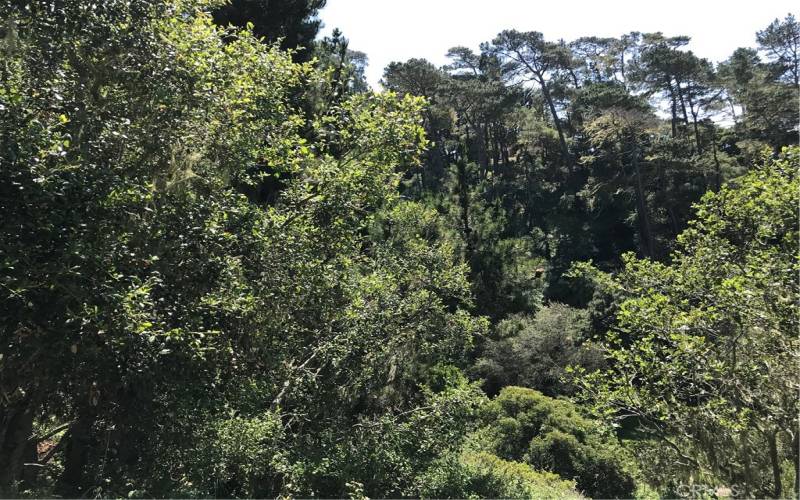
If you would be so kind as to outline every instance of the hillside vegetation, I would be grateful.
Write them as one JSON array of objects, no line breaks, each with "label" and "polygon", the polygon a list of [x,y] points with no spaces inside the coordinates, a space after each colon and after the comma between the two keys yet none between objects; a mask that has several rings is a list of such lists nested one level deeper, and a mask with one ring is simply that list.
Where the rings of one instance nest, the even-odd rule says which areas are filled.
[{"label": "hillside vegetation", "polygon": [[800,466],[798,422],[798,208],[800,201],[798,130],[798,22],[790,14],[757,33],[758,48],[741,48],[717,65],[686,50],[687,37],[648,33],[553,42],[538,32],[503,31],[476,51],[456,46],[443,69],[421,59],[392,63],[384,71],[382,92],[372,92],[364,79],[365,57],[339,32],[314,42],[324,1],[295,0],[284,2],[188,0],[0,0],[0,497],[365,497],[516,498],[797,497]]}]

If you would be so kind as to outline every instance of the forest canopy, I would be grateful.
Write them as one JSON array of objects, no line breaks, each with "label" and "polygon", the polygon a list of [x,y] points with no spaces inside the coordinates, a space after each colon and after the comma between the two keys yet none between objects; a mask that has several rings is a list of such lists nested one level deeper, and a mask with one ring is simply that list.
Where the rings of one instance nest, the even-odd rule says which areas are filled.
[{"label": "forest canopy", "polygon": [[0,1],[0,497],[326,497],[553,498],[796,497],[800,491],[798,340],[800,161],[798,142],[798,22],[790,13],[757,32],[757,47],[736,49],[726,61],[710,62],[685,49],[689,37],[633,32],[612,39],[587,36],[570,42],[548,40],[541,32],[505,30],[475,50],[455,46],[441,69],[421,58],[387,65],[378,93],[363,78],[367,58],[339,31],[318,39],[320,1],[108,0]]}]

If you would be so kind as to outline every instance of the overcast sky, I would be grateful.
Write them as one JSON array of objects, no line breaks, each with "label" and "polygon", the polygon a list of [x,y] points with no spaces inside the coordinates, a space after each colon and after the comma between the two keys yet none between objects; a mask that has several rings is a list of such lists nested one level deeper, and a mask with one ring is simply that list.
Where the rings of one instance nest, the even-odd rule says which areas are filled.
[{"label": "overcast sky", "polygon": [[391,61],[404,61],[413,57],[427,59],[438,66],[448,63],[444,55],[451,46],[464,45],[477,50],[480,43],[492,39],[500,30],[542,31],[548,40],[572,40],[581,36],[617,36],[631,31],[650,32],[660,31],[669,36],[688,35],[693,39],[688,48],[698,55],[718,62],[724,60],[739,46],[755,46],[755,32],[765,27],[777,17],[784,18],[790,11],[797,16],[797,0],[670,0],[661,2],[640,0],[561,0],[328,0],[327,6],[320,12],[324,25],[320,36],[328,35],[337,26],[350,41],[350,48],[364,52],[369,56],[368,82],[377,88],[385,66]]}]

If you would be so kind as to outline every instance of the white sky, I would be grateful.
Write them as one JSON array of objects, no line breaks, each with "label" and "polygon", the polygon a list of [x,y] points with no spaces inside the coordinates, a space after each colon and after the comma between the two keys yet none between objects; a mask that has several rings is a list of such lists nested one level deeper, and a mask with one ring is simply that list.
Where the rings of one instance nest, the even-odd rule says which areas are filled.
[{"label": "white sky", "polygon": [[324,25],[319,36],[326,36],[337,26],[350,41],[350,48],[364,52],[369,56],[367,79],[377,89],[384,67],[391,61],[404,61],[413,57],[427,59],[438,66],[448,63],[444,55],[451,46],[463,45],[477,50],[481,42],[490,40],[503,29],[516,29],[522,31],[541,31],[547,40],[563,39],[570,41],[581,36],[617,36],[632,31],[649,32],[662,31],[666,36],[687,35],[693,39],[688,48],[700,56],[718,62],[724,60],[738,47],[755,45],[755,34],[777,17],[783,19],[790,11],[797,16],[798,2],[786,0],[639,0],[369,0],[328,0],[327,5],[320,13]]}]

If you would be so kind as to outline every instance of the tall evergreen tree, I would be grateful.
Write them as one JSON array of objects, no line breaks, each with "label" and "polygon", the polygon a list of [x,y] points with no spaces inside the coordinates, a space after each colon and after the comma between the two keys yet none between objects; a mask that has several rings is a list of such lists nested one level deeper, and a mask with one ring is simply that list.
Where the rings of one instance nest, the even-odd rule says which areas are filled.
[{"label": "tall evergreen tree", "polygon": [[253,33],[258,37],[262,37],[268,42],[280,41],[280,46],[284,49],[301,49],[293,55],[293,59],[298,62],[309,61],[313,55],[312,45],[321,25],[321,20],[316,16],[325,5],[327,0],[232,0],[213,11],[214,23],[223,26],[231,25],[243,28],[250,22],[253,26]]}]

